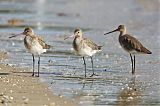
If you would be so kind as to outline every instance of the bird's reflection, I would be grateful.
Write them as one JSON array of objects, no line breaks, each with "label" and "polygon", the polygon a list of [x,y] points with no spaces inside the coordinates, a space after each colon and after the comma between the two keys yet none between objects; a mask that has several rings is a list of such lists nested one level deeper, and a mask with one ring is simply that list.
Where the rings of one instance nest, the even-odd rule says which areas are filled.
[{"label": "bird's reflection", "polygon": [[126,85],[122,90],[118,96],[117,100],[118,98],[118,100],[116,104],[118,105],[116,106],[134,106],[138,104],[140,97],[141,93],[140,90],[136,84],[137,84],[136,81],[136,76],[133,76],[129,82],[127,85],[126,83]]},{"label": "bird's reflection", "polygon": [[82,90],[86,89],[85,88],[86,85],[87,87],[87,84],[90,84],[89,88],[92,88],[94,80],[88,80],[90,81],[85,80],[82,84]]}]

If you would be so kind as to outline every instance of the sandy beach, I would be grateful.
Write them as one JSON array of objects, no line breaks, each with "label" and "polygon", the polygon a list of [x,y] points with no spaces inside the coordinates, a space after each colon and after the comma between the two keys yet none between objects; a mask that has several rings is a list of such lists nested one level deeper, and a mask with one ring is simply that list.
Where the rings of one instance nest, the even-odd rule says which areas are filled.
[{"label": "sandy beach", "polygon": [[[39,82],[39,78],[35,77],[31,77],[31,73],[26,69],[14,67],[7,64],[0,64],[0,106],[75,106],[75,102],[74,104],[73,101],[69,101],[69,100],[60,96],[54,96],[52,92],[49,90],[47,86]],[[8,57],[6,53],[2,52],[0,54],[0,58],[1,60],[6,58]]]}]

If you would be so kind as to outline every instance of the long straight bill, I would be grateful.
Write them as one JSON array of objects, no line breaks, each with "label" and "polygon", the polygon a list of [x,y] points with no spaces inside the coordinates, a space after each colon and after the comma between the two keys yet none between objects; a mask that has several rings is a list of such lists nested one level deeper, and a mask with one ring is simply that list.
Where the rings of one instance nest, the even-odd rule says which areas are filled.
[{"label": "long straight bill", "polygon": [[104,35],[112,33],[118,31],[118,29],[117,29],[115,30],[114,30],[104,34]]},{"label": "long straight bill", "polygon": [[23,35],[23,33],[19,33],[21,34],[10,34],[14,36],[10,36],[9,38],[17,37],[18,36]]},{"label": "long straight bill", "polygon": [[72,36],[68,36],[63,39],[66,40],[66,39],[75,37],[75,35],[70,35]]}]

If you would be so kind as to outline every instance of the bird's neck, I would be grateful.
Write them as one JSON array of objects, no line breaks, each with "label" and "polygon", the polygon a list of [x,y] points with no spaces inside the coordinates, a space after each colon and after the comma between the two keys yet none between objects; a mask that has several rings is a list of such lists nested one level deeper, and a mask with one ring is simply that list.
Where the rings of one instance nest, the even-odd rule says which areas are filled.
[{"label": "bird's neck", "polygon": [[26,35],[24,39],[24,41],[28,43],[28,41],[29,43],[32,37],[27,35]]},{"label": "bird's neck", "polygon": [[75,37],[74,41],[75,41],[76,44],[79,44],[81,42],[82,38],[83,37],[78,36],[80,37]]},{"label": "bird's neck", "polygon": [[29,34],[27,35],[26,35],[24,40],[27,40],[25,41],[29,43],[34,40],[32,39],[35,39],[35,35]]},{"label": "bird's neck", "polygon": [[120,31],[120,36],[122,36],[126,34],[126,28],[124,26],[124,29]]},{"label": "bird's neck", "polygon": [[120,31],[120,35],[118,36],[122,36],[126,34],[126,30],[122,31]]},{"label": "bird's neck", "polygon": [[76,50],[74,51],[78,51],[81,44],[82,38],[78,37],[75,37],[75,38],[73,42],[73,48]]},{"label": "bird's neck", "polygon": [[33,33],[28,33],[30,34],[26,34],[26,36],[30,36],[31,37],[36,35]]}]

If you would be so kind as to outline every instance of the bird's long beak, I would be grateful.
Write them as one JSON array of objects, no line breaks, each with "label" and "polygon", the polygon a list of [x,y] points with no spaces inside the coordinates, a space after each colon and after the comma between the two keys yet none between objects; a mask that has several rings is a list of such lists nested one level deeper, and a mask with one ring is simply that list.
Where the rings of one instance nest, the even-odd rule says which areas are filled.
[{"label": "bird's long beak", "polygon": [[114,30],[104,34],[104,35],[109,34],[114,32],[119,31],[119,29],[115,29],[117,30]]},{"label": "bird's long beak", "polygon": [[18,37],[16,36],[24,35],[24,33],[15,34],[13,33],[10,35],[14,35],[9,37],[9,38]]},{"label": "bird's long beak", "polygon": [[65,40],[69,38],[74,38],[76,36],[74,35],[70,35],[72,36],[68,36],[63,39]]}]

